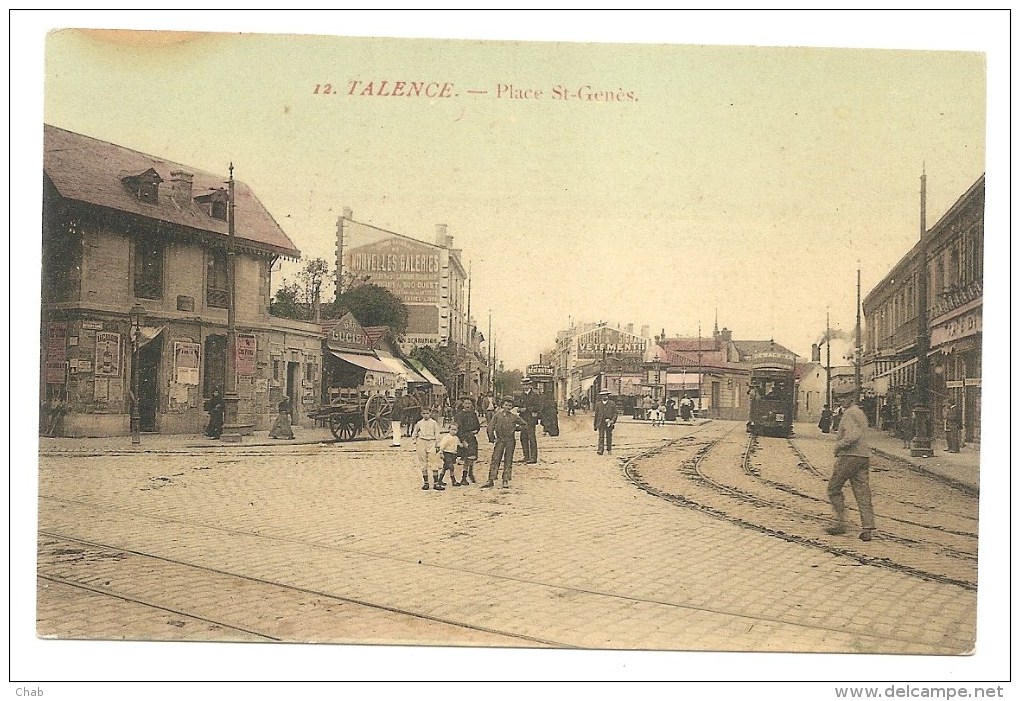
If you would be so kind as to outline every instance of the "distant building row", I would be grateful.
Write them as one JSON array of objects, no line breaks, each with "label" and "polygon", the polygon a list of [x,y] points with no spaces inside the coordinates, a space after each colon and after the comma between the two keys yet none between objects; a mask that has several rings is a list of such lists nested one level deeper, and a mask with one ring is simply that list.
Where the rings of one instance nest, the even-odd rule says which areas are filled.
[{"label": "distant building row", "polygon": [[770,340],[733,340],[731,330],[715,328],[709,337],[667,337],[665,332],[650,338],[648,326],[642,327],[639,335],[634,333],[632,324],[621,327],[599,322],[576,325],[559,333],[552,362],[556,400],[561,406],[570,398],[579,401],[586,396],[590,402],[603,389],[609,390],[625,410],[637,409],[645,398],[680,401],[685,395],[693,399],[703,415],[727,419],[746,420],[748,383],[752,358],[758,353],[777,352],[794,355],[792,351]]}]

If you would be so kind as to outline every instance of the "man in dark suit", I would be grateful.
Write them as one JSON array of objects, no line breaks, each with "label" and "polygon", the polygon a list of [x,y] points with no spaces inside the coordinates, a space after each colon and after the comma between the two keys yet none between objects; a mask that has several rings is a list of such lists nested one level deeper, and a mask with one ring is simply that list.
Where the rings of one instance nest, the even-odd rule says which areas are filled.
[{"label": "man in dark suit", "polygon": [[602,390],[594,410],[594,428],[598,433],[598,446],[597,451],[600,455],[606,452],[612,454],[612,439],[613,431],[618,415],[618,410],[614,401],[610,399],[610,390]]},{"label": "man in dark suit", "polygon": [[536,426],[541,415],[542,405],[542,399],[539,394],[535,392],[530,379],[525,378],[523,381],[524,391],[518,403],[520,416],[526,426],[521,432],[521,445],[525,464],[537,464],[538,453],[536,430]]}]

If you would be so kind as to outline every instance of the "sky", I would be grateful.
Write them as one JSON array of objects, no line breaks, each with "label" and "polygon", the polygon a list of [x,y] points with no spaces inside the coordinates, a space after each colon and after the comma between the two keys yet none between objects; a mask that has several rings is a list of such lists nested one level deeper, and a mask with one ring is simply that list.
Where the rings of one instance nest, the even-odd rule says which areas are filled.
[{"label": "sky", "polygon": [[[985,340],[988,349],[1009,349],[1008,124],[1009,21],[993,13],[881,12],[490,13],[350,12],[62,12],[13,15],[11,290],[38,289],[38,235],[41,192],[42,122],[224,175],[230,162],[306,257],[333,259],[336,218],[348,206],[359,221],[432,242],[436,223],[445,223],[472,271],[472,315],[485,333],[490,311],[496,351],[509,368],[532,364],[570,322],[605,321],[689,336],[711,332],[715,317],[739,339],[774,339],[806,357],[824,330],[827,310],[836,329],[853,330],[858,267],[865,295],[911,247],[919,235],[919,179],[927,175],[927,222],[929,227],[987,170]],[[868,659],[863,672],[881,678],[996,678],[984,638],[979,655],[967,660]],[[345,94],[351,81],[418,80],[452,84],[450,98],[403,98]],[[984,391],[983,452],[1009,455],[1005,383],[989,382]],[[145,38],[49,31],[63,26],[217,32]],[[996,536],[985,517],[1008,514],[1009,489],[982,489],[982,548]],[[676,678],[645,655],[605,668],[626,678]],[[771,678],[777,659],[750,656],[737,665],[743,678]],[[38,308],[12,304],[11,328],[38,328]],[[36,395],[33,373],[12,373],[12,397]],[[575,94],[584,86],[622,100],[554,99],[557,87]],[[500,85],[543,93],[538,99],[498,96]],[[12,435],[35,435],[30,413],[16,417]],[[981,599],[979,631],[995,625],[996,613]],[[838,680],[852,673],[821,658],[812,662]],[[118,646],[116,655],[145,665],[146,652]],[[286,663],[333,665],[306,650]],[[1009,577],[990,577],[983,558],[982,596]],[[28,644],[43,671],[52,652]],[[580,679],[601,677],[601,663],[581,668]],[[293,264],[283,264],[275,280],[295,273]],[[21,554],[30,570],[34,547]]]},{"label": "sky", "polygon": [[[209,171],[224,173],[231,162],[306,257],[334,261],[336,218],[347,205],[356,220],[432,242],[436,223],[445,223],[472,276],[472,316],[485,334],[491,313],[494,345],[509,368],[532,363],[571,322],[603,321],[677,335],[710,334],[716,319],[739,339],[774,339],[806,357],[824,330],[827,310],[836,328],[854,328],[858,266],[865,296],[919,237],[919,177],[926,171],[929,226],[985,171],[986,65],[981,52],[574,42],[383,39],[277,34],[106,35],[65,30],[48,36],[43,119],[48,123]],[[449,98],[368,96],[364,85],[419,80],[451,85]],[[282,263],[273,283],[296,274],[296,264]],[[587,99],[598,92],[615,100]]]}]

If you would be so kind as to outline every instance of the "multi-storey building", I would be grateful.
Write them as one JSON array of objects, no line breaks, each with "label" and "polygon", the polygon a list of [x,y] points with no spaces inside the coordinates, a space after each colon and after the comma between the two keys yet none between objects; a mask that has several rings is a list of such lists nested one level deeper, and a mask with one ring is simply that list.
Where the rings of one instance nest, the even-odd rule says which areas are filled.
[{"label": "multi-storey building", "polygon": [[932,408],[935,428],[942,426],[942,409],[948,399],[961,409],[964,441],[978,443],[980,438],[981,358],[984,202],[985,178],[983,174],[924,235],[864,299],[865,333],[863,375],[866,389],[878,396],[876,411],[885,411],[892,420],[909,415],[915,402],[917,342],[921,330],[918,279],[921,268],[923,250],[927,279],[926,332],[930,369],[928,406]]},{"label": "multi-storey building", "polygon": [[[41,395],[43,432],[77,436],[126,434],[129,429],[135,364],[138,372],[138,409],[142,431],[197,433],[207,419],[203,400],[226,384],[229,192],[226,175],[204,172],[120,146],[46,125],[44,149]],[[277,258],[299,258],[299,251],[246,184],[234,182],[235,248],[236,391],[240,397],[238,422],[260,429],[268,427],[284,394],[290,396],[297,421],[305,421],[305,410],[317,401],[321,358],[321,333],[316,325],[274,318],[269,315],[270,271]]]},{"label": "multi-storey building", "polygon": [[457,373],[447,389],[452,396],[468,395],[476,396],[488,381],[486,359],[481,348],[482,336],[475,327],[469,311],[470,281],[462,260],[462,251],[453,247],[453,240],[445,224],[437,224],[434,244],[353,220],[353,210],[345,207],[338,231],[338,270],[340,276],[350,275],[387,289],[402,301],[408,310],[408,327],[401,341],[401,349],[409,354],[415,346],[446,346],[454,352],[458,362]]}]

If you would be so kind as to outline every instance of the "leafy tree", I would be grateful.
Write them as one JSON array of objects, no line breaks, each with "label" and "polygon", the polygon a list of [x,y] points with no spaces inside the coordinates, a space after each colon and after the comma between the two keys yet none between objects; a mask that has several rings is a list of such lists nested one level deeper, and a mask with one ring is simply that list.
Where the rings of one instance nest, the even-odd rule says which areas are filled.
[{"label": "leafy tree", "polygon": [[270,313],[278,317],[301,320],[314,320],[316,307],[322,298],[323,288],[330,282],[331,274],[329,263],[320,257],[306,262],[298,273],[294,282],[285,278],[270,303]]},{"label": "leafy tree", "polygon": [[321,300],[323,287],[329,281],[331,274],[329,263],[324,259],[320,257],[308,261],[298,274],[298,278],[305,287],[305,302],[311,305],[314,315],[314,310]]},{"label": "leafy tree", "polygon": [[277,317],[300,320],[307,320],[311,318],[311,312],[308,306],[304,301],[304,292],[302,286],[296,282],[289,282],[285,280],[274,296],[270,303],[270,314]]},{"label": "leafy tree", "polygon": [[421,363],[444,385],[451,386],[456,376],[457,360],[455,353],[448,346],[415,346],[409,354],[409,357]]},{"label": "leafy tree", "polygon": [[408,310],[401,300],[390,291],[378,285],[370,283],[356,286],[342,293],[333,306],[333,313],[338,318],[350,311],[363,326],[388,326],[397,337],[406,333],[408,322]]}]

